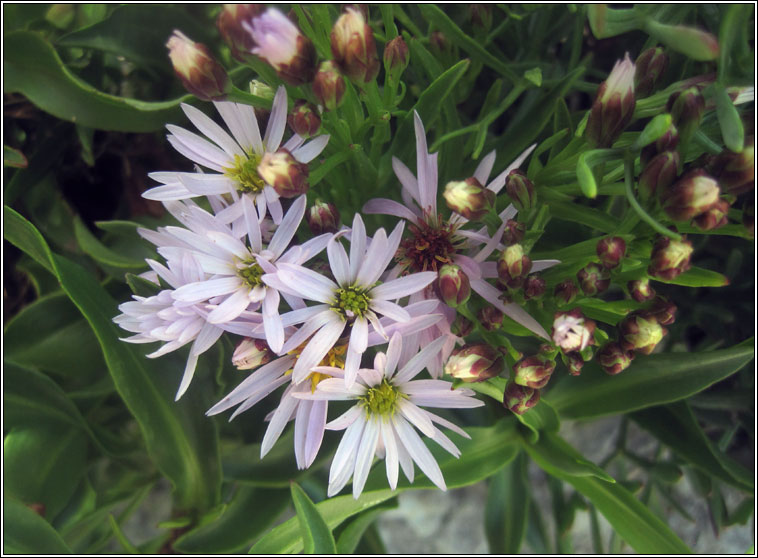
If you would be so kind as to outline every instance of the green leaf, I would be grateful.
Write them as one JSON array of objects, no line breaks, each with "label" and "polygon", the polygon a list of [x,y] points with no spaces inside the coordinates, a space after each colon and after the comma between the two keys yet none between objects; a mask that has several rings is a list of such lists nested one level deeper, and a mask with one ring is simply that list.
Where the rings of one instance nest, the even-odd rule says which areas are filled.
[{"label": "green leaf", "polygon": [[716,111],[724,143],[729,150],[738,153],[742,151],[744,146],[744,128],[739,114],[728,94],[724,86],[718,83],[713,83],[712,90],[716,105]]},{"label": "green leaf", "polygon": [[552,200],[549,204],[551,216],[561,220],[575,222],[606,233],[612,233],[616,231],[618,227],[618,220],[600,210],[573,203],[553,202]]},{"label": "green leaf", "polygon": [[527,466],[527,461],[524,454],[520,454],[503,469],[492,476],[489,484],[487,501],[485,513],[485,530],[491,554],[517,554],[525,537],[531,497],[528,489]]},{"label": "green leaf", "polygon": [[4,39],[4,92],[22,93],[39,108],[61,119],[96,129],[129,132],[148,132],[162,129],[166,122],[182,119],[179,103],[191,99],[189,95],[172,101],[148,102],[108,95],[97,90],[74,75],[66,68],[55,50],[41,35],[26,31],[16,31],[6,35]]},{"label": "green leaf", "polygon": [[546,397],[562,417],[581,419],[620,414],[680,400],[699,392],[739,370],[753,359],[752,339],[727,349],[700,353],[675,353],[646,355],[638,355],[628,369],[616,376],[607,376],[594,361],[586,364],[580,376],[562,378],[552,386]]},{"label": "green leaf", "polygon": [[296,512],[304,547],[303,554],[336,554],[337,552],[335,540],[330,529],[314,504],[300,486],[293,482],[291,486],[291,493]]},{"label": "green leaf", "polygon": [[523,443],[524,447],[531,457],[542,467],[549,472],[554,468],[560,470],[564,475],[574,477],[583,477],[592,476],[609,483],[615,483],[614,479],[602,469],[579,454],[569,445],[554,433],[544,432],[536,443]]},{"label": "green leaf", "polygon": [[4,166],[9,167],[22,168],[26,168],[28,165],[28,161],[22,152],[19,150],[6,145],[4,145]]},{"label": "green leaf", "polygon": [[4,497],[3,504],[3,552],[9,554],[71,554],[72,552],[52,526],[36,513],[20,502],[10,497]]},{"label": "green leaf", "polygon": [[363,536],[366,531],[378,517],[382,513],[397,506],[383,505],[371,509],[360,514],[347,525],[342,531],[337,540],[337,553],[343,555],[356,553],[356,549],[360,543]]},{"label": "green leaf", "polygon": [[17,247],[26,253],[47,270],[54,273],[51,261],[51,254],[50,250],[42,236],[33,225],[16,212],[7,206],[4,206],[4,238]]},{"label": "green leaf", "polygon": [[[439,107],[448,96],[458,82],[463,76],[470,65],[470,60],[461,60],[444,72],[425,89],[419,96],[414,108],[418,113],[424,123],[425,128],[429,130],[439,115]],[[413,116],[413,112],[411,109],[403,121],[403,125],[408,128],[412,128]]]},{"label": "green leaf", "polygon": [[140,552],[127,538],[123,532],[115,519],[112,515],[108,515],[108,521],[110,526],[116,538],[121,546],[127,553],[132,554],[139,554]]},{"label": "green leaf", "polygon": [[697,267],[692,268],[678,276],[670,280],[666,280],[655,277],[651,277],[652,280],[659,281],[665,283],[690,287],[720,287],[729,285],[729,279],[723,274],[713,271]]},{"label": "green leaf", "polygon": [[529,431],[529,438],[532,443],[536,442],[539,438],[540,432],[545,431],[554,433],[558,431],[560,425],[560,421],[554,408],[548,403],[543,400],[537,405],[523,414],[522,415],[514,414],[518,421],[526,427]]},{"label": "green leaf", "polygon": [[131,270],[140,270],[148,267],[143,259],[134,259],[112,250],[106,246],[96,237],[92,233],[82,221],[77,216],[74,220],[74,228],[76,239],[82,251],[89,255],[97,262],[106,266]]},{"label": "green leaf", "polygon": [[704,433],[686,402],[681,402],[638,411],[629,415],[633,420],[663,443],[670,447],[675,454],[697,467],[707,474],[742,490],[753,491],[754,485],[752,473],[719,451]]}]

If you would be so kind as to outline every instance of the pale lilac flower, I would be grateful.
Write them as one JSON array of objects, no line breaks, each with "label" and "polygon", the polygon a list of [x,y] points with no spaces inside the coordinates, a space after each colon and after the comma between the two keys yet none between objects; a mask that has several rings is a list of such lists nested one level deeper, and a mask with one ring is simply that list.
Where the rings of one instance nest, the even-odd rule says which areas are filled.
[{"label": "pale lilac flower", "polygon": [[281,292],[319,302],[319,305],[295,310],[281,317],[285,325],[303,324],[299,331],[289,339],[282,350],[286,352],[301,344],[311,337],[294,368],[293,381],[300,384],[307,376],[310,369],[318,363],[349,327],[350,334],[345,369],[345,380],[349,386],[354,382],[362,354],[366,350],[370,327],[383,332],[377,314],[383,315],[395,321],[404,322],[410,319],[408,312],[395,302],[424,288],[437,277],[433,272],[419,273],[377,284],[396,251],[402,234],[402,223],[397,226],[388,238],[384,229],[379,229],[369,244],[362,218],[356,213],[353,223],[349,258],[338,239],[340,232],[328,242],[327,251],[331,270],[336,282],[302,266],[289,263],[280,263],[276,274],[265,274],[262,279],[265,283]]},{"label": "pale lilac flower", "polygon": [[252,53],[264,59],[278,71],[283,66],[290,64],[292,60],[298,53],[298,40],[301,34],[296,25],[280,11],[274,8],[270,8],[249,22],[242,22],[243,26],[253,38],[256,44],[252,49]]},{"label": "pale lilac flower", "polygon": [[575,310],[570,312],[562,312],[556,315],[553,325],[553,342],[565,352],[582,351],[593,341],[594,323],[590,320],[586,320],[579,310]]},{"label": "pale lilac flower", "polygon": [[452,383],[439,380],[412,380],[441,348],[445,339],[439,338],[404,363],[402,359],[402,335],[396,332],[390,341],[386,355],[379,352],[374,361],[374,368],[360,370],[356,384],[348,388],[339,376],[342,370],[329,367],[316,367],[315,372],[336,376],[320,381],[314,393],[298,392],[295,397],[311,400],[354,400],[357,404],[325,427],[331,430],[346,430],[335,454],[330,470],[328,496],[336,495],[353,477],[353,497],[358,498],[362,492],[375,455],[385,459],[387,478],[393,491],[397,486],[400,466],[409,481],[414,482],[414,461],[431,481],[441,489],[447,490],[440,467],[416,430],[420,431],[457,458],[460,454],[458,448],[434,423],[443,426],[467,438],[464,431],[452,423],[420,407],[450,408],[473,408],[483,405],[469,389],[452,389]]},{"label": "pale lilac flower", "polygon": [[[282,209],[279,196],[271,185],[267,184],[258,173],[257,168],[264,154],[276,152],[282,141],[285,130],[287,115],[287,95],[283,85],[277,91],[265,134],[262,139],[253,108],[247,105],[230,102],[213,102],[231,132],[231,136],[220,126],[198,109],[186,104],[181,105],[184,112],[197,129],[208,139],[177,126],[168,125],[168,140],[175,149],[198,165],[214,172],[155,172],[148,175],[162,184],[143,193],[144,198],[160,201],[182,200],[200,196],[215,196],[228,195],[234,200],[244,197],[251,199],[258,207],[259,219],[263,219],[268,211],[277,225],[282,220]],[[329,135],[321,135],[306,143],[303,138],[295,133],[282,147],[288,150],[299,163],[308,163],[321,153],[329,140]],[[240,204],[232,204],[226,214],[228,223],[241,216],[242,210]]]}]

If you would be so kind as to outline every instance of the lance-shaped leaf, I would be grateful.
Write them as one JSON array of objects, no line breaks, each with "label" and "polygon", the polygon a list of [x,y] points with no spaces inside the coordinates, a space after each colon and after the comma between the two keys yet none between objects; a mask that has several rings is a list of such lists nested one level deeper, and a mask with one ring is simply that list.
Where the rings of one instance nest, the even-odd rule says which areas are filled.
[{"label": "lance-shaped leaf", "polygon": [[291,483],[291,494],[299,524],[304,547],[303,552],[307,554],[336,554],[336,543],[329,527],[312,501],[299,485]]}]

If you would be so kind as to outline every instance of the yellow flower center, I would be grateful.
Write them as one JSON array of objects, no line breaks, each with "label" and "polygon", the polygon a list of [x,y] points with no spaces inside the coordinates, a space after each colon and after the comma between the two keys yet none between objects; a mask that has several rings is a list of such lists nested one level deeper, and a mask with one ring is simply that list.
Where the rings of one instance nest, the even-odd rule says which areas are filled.
[{"label": "yellow flower center", "polygon": [[234,155],[234,166],[230,168],[225,168],[225,175],[236,182],[238,191],[249,193],[260,193],[266,184],[259,174],[257,169],[262,157],[252,152],[246,156]]},{"label": "yellow flower center", "polygon": [[343,316],[352,317],[362,317],[369,307],[370,299],[365,290],[355,287],[339,288],[336,293],[336,301],[332,308]]},{"label": "yellow flower center", "polygon": [[369,389],[364,396],[360,397],[360,404],[364,406],[368,415],[391,416],[396,412],[399,401],[406,396],[400,392],[384,378],[379,385]]},{"label": "yellow flower center", "polygon": [[264,271],[258,263],[253,261],[245,261],[246,266],[237,271],[239,278],[240,276],[251,289],[261,285],[263,283],[261,277],[264,273]]}]

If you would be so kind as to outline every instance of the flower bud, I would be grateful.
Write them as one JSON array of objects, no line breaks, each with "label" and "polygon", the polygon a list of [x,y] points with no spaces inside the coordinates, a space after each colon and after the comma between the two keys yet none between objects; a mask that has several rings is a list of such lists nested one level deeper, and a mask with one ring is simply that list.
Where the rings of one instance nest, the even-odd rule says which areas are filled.
[{"label": "flower bud", "polygon": [[504,392],[503,405],[515,414],[521,415],[538,403],[540,398],[540,390],[519,385],[514,382],[509,382]]},{"label": "flower bud", "polygon": [[686,143],[698,129],[702,118],[705,107],[705,101],[703,96],[697,87],[691,87],[682,91],[673,93],[669,98],[667,102],[666,109],[672,116],[673,122],[677,129],[682,142]]},{"label": "flower bud", "polygon": [[610,286],[610,274],[608,270],[595,263],[589,263],[577,273],[577,279],[582,291],[585,295],[590,297],[603,292]]},{"label": "flower bud", "polygon": [[467,302],[470,296],[471,291],[469,279],[465,272],[458,266],[453,264],[446,264],[439,269],[437,285],[440,297],[448,306],[455,308]]},{"label": "flower bud", "polygon": [[483,31],[484,33],[488,33],[492,26],[493,20],[493,13],[492,6],[488,4],[469,4],[469,12],[472,24]]},{"label": "flower bud", "polygon": [[326,233],[335,233],[339,229],[340,217],[338,210],[335,205],[329,202],[324,202],[317,198],[313,205],[308,211],[306,215],[306,219],[309,227],[314,235],[320,235]]},{"label": "flower bud", "polygon": [[712,230],[724,226],[729,222],[727,217],[730,206],[727,200],[719,199],[712,207],[693,219],[693,225],[702,230]]},{"label": "flower bud", "polygon": [[453,351],[445,366],[445,373],[465,382],[480,382],[499,375],[505,370],[505,362],[502,354],[495,348],[487,344],[476,344],[466,345]]},{"label": "flower bud", "polygon": [[656,297],[651,306],[646,312],[657,320],[660,325],[669,325],[674,323],[677,310],[676,305],[666,298],[661,296]]},{"label": "flower bud", "polygon": [[481,324],[487,331],[493,331],[500,328],[502,324],[504,315],[500,310],[492,306],[484,306],[478,313],[478,317]]},{"label": "flower bud", "polygon": [[585,361],[580,353],[576,352],[572,352],[564,355],[564,362],[568,369],[570,375],[575,376],[579,376],[584,365]]},{"label": "flower bud", "polygon": [[596,356],[602,368],[607,374],[612,375],[618,374],[629,366],[634,357],[634,352],[624,350],[618,342],[613,341],[607,343],[598,351]]},{"label": "flower bud", "polygon": [[655,297],[656,293],[647,277],[642,279],[629,281],[627,285],[631,296],[636,302],[643,302],[651,299]]},{"label": "flower bud", "polygon": [[655,243],[651,255],[651,262],[648,268],[648,275],[666,280],[670,280],[691,268],[690,259],[693,249],[691,242],[685,239],[678,241],[665,236],[660,236]]},{"label": "flower bud", "polygon": [[619,237],[605,237],[598,241],[596,248],[596,252],[602,264],[605,268],[610,269],[617,267],[625,255],[626,248],[626,244],[623,238]]},{"label": "flower bud", "polygon": [[281,148],[274,153],[266,152],[257,168],[259,174],[267,184],[271,185],[280,197],[293,198],[308,192],[308,164],[299,163],[287,149]]},{"label": "flower bud", "polygon": [[539,346],[538,352],[538,356],[539,356],[546,360],[554,360],[559,352],[557,348],[553,345],[549,343],[544,343]]},{"label": "flower bud", "polygon": [[521,244],[515,244],[505,248],[498,259],[497,264],[498,277],[505,286],[511,289],[517,289],[521,287],[532,266],[531,259],[525,255]]},{"label": "flower bud", "polygon": [[452,181],[447,184],[443,193],[447,206],[453,211],[470,220],[478,220],[488,213],[494,206],[496,194],[492,191],[484,188],[482,186],[476,178],[472,177],[462,181]]},{"label": "flower bud", "polygon": [[524,293],[525,299],[539,299],[544,295],[546,288],[546,281],[541,277],[535,275],[531,275],[524,281]]},{"label": "flower bud", "polygon": [[652,352],[665,334],[666,331],[654,316],[647,313],[641,313],[635,312],[623,319],[618,325],[620,337],[619,343],[624,350],[635,350],[647,355]]},{"label": "flower bud", "polygon": [[642,200],[646,201],[655,197],[656,193],[666,192],[669,187],[676,179],[680,157],[678,151],[666,151],[657,155],[648,162],[640,175],[638,183],[638,191]]},{"label": "flower bud", "polygon": [[239,343],[232,356],[232,362],[235,367],[240,370],[245,370],[252,369],[270,362],[275,355],[268,346],[265,340],[259,339],[246,338]]},{"label": "flower bud", "polygon": [[473,330],[473,323],[462,315],[458,314],[451,325],[451,333],[459,337],[465,337],[470,334]]},{"label": "flower bud", "polygon": [[554,295],[559,302],[564,305],[572,303],[576,298],[579,292],[578,288],[575,284],[572,279],[568,279],[558,284],[557,284],[554,290]]},{"label": "flower bud", "polygon": [[552,335],[553,342],[565,353],[581,351],[593,343],[593,338],[595,327],[595,322],[584,317],[579,309],[574,309],[568,312],[557,312],[554,319]]},{"label": "flower bud", "polygon": [[176,74],[182,82],[185,89],[203,101],[223,100],[232,88],[232,83],[223,67],[214,59],[206,46],[195,42],[176,29],[166,44],[173,67]]},{"label": "flower bud", "polygon": [[513,219],[509,219],[506,223],[503,234],[503,243],[507,246],[520,243],[523,239],[525,234],[525,224],[517,221]]},{"label": "flower bud", "polygon": [[605,148],[610,147],[619,136],[631,120],[635,106],[634,82],[635,68],[627,53],[623,61],[617,61],[607,80],[600,85],[587,122],[586,131],[587,138],[592,145]]},{"label": "flower bud", "polygon": [[433,31],[429,37],[430,49],[437,58],[448,59],[454,55],[454,47],[443,32],[439,31]]},{"label": "flower bud", "polygon": [[524,172],[518,169],[514,169],[507,175],[505,185],[506,191],[516,209],[520,212],[528,210],[535,206],[536,200],[536,193],[533,183],[529,180]]},{"label": "flower bud", "polygon": [[409,61],[409,50],[407,44],[401,36],[397,36],[386,44],[383,56],[384,67],[392,82],[397,82],[401,75],[408,65]]},{"label": "flower bud", "polygon": [[260,15],[265,7],[261,4],[224,4],[220,13],[217,19],[217,26],[222,37],[229,47],[234,58],[244,63],[250,59],[252,50],[256,44],[251,34],[243,26],[243,22],[247,22]]},{"label": "flower bud", "polygon": [[376,47],[372,31],[361,12],[351,8],[347,8],[334,24],[331,34],[331,47],[334,60],[348,78],[356,84],[364,84],[374,80],[379,70],[379,63],[376,52]]},{"label": "flower bud", "polygon": [[252,52],[264,60],[276,70],[279,77],[289,85],[298,86],[312,81],[315,73],[316,54],[315,49],[311,41],[301,33],[297,26],[279,10],[270,8],[262,14],[243,25],[251,34],[256,44]]},{"label": "flower bud", "polygon": [[714,206],[719,199],[720,191],[718,183],[701,169],[695,169],[688,172],[660,196],[663,209],[670,218],[676,221],[687,221],[699,215]]},{"label": "flower bud", "polygon": [[344,79],[333,61],[326,61],[321,63],[313,81],[312,88],[314,94],[322,106],[327,110],[334,110],[341,105],[346,87]]},{"label": "flower bud", "polygon": [[675,125],[672,122],[667,131],[654,142],[642,148],[640,156],[641,165],[644,167],[649,164],[652,159],[659,154],[668,151],[675,151],[679,142],[679,133]]},{"label": "flower bud", "polygon": [[293,132],[306,139],[317,134],[321,124],[321,120],[315,107],[306,101],[300,100],[295,102],[292,112],[288,116],[288,123]]},{"label": "flower bud", "polygon": [[651,47],[642,52],[635,62],[635,95],[639,98],[647,97],[655,90],[661,77],[665,72],[668,66],[669,58],[661,47]]},{"label": "flower bud", "polygon": [[547,384],[555,368],[555,362],[549,360],[545,360],[538,356],[533,356],[523,359],[514,365],[513,369],[515,383],[535,389],[540,389]]},{"label": "flower bud", "polygon": [[746,141],[746,144],[742,152],[738,153],[726,150],[717,157],[711,166],[711,174],[718,179],[719,185],[727,192],[736,196],[741,195],[754,189],[754,146]]}]

